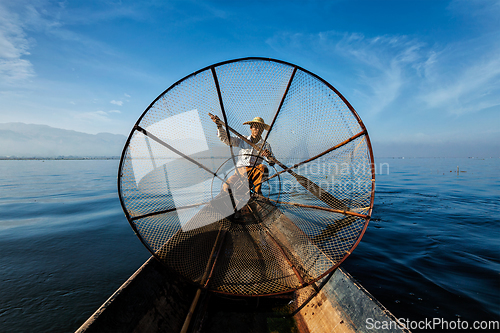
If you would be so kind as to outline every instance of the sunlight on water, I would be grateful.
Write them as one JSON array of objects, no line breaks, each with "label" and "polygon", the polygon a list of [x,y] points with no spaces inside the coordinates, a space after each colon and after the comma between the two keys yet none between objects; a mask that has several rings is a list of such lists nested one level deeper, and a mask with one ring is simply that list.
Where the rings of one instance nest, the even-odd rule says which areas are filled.
[{"label": "sunlight on water", "polygon": [[429,159],[388,159],[380,160],[390,165],[389,172],[377,175],[374,214],[363,240],[344,266],[355,277],[387,307],[398,317],[420,320],[425,318],[442,317],[453,321],[457,316],[471,321],[476,320],[497,319],[500,314],[500,282],[498,274],[500,270],[500,248],[497,243],[500,238],[499,218],[495,212],[500,211],[500,159]]},{"label": "sunlight on water", "polygon": [[0,210],[2,214],[0,221],[0,263],[2,292],[0,298],[0,332],[72,332],[82,324],[150,255],[134,234],[124,216],[120,206],[116,189],[116,174],[118,160],[104,161],[0,161]]},{"label": "sunlight on water", "polygon": [[[500,315],[500,280],[499,213],[500,203],[500,159],[384,159],[377,161],[376,192],[373,218],[362,241],[343,266],[396,316],[415,320],[436,317],[452,320],[458,316],[465,320],[497,320]],[[117,160],[87,161],[0,161],[0,254],[1,283],[0,332],[73,332],[150,256],[131,229],[120,207],[116,186]]]}]

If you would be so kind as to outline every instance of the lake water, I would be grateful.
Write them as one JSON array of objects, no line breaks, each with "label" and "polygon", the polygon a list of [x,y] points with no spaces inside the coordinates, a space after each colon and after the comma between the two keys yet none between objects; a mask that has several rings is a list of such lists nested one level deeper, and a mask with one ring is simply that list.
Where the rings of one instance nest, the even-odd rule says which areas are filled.
[{"label": "lake water", "polygon": [[[385,166],[377,172],[375,203],[373,217],[360,244],[342,266],[392,312],[399,318],[414,320],[441,318],[448,320],[500,320],[500,159],[378,159],[375,164]],[[0,161],[0,288],[0,332],[73,332],[150,256],[127,222],[120,207],[116,186],[118,160],[34,160],[8,161]]]}]

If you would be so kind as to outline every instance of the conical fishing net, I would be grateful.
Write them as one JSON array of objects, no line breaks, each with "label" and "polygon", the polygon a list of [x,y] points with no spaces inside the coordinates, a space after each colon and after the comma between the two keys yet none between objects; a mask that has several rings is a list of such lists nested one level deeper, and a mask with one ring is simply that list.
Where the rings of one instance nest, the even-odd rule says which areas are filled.
[{"label": "conical fishing net", "polygon": [[[374,178],[373,158],[368,134],[357,113],[339,92],[319,77],[295,65],[271,59],[245,58],[212,65],[182,79],[163,92],[142,114],[129,136],[120,161],[118,185],[121,203],[127,218],[137,234],[153,255],[174,271],[203,288],[221,293],[250,296],[281,294],[311,285],[333,271],[355,249],[367,226],[373,204]],[[252,127],[260,127],[262,133],[252,137]]]}]

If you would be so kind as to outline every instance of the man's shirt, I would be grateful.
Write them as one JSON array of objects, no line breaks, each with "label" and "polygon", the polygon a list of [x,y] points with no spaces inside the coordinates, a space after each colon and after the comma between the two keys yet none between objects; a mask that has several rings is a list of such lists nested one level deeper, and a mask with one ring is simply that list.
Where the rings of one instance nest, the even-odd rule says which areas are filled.
[{"label": "man's shirt", "polygon": [[[251,166],[259,164],[262,164],[263,157],[259,157],[256,163],[255,162],[257,158],[258,152],[249,144],[243,140],[235,136],[231,136],[231,142],[229,142],[226,131],[222,128],[218,128],[218,132],[217,135],[223,143],[236,147],[240,148],[236,165],[236,167]],[[262,137],[255,145],[260,148],[261,148],[264,143],[263,149],[269,150],[271,157],[275,157],[272,152],[271,145],[266,141],[265,145]],[[251,142],[251,135],[246,138]],[[264,157],[268,162],[270,161]]]}]

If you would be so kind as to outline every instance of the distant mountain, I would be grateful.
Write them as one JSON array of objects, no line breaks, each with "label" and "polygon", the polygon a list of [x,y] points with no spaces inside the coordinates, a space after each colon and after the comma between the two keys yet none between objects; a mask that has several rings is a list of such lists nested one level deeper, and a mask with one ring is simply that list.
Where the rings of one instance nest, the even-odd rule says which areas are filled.
[{"label": "distant mountain", "polygon": [[[17,123],[0,123],[0,157],[41,158],[68,157],[119,157],[126,142],[127,136],[107,133],[91,134],[56,128],[45,125],[28,124],[16,122]],[[486,137],[482,142],[468,142],[414,143],[380,142],[373,140],[372,144],[375,157],[500,157],[500,140],[497,134]],[[207,143],[190,140],[188,142],[181,140],[168,143],[183,151],[190,150],[186,147],[202,146]],[[214,152],[213,148],[209,151],[196,154],[197,158],[216,156],[226,156],[228,151]]]},{"label": "distant mountain", "polygon": [[90,134],[74,131],[55,128],[45,125],[28,124],[16,122],[17,123],[0,123],[0,157],[10,156],[14,157],[48,157],[71,156],[87,157],[106,156],[120,156],[126,141],[126,136],[107,133]]}]

